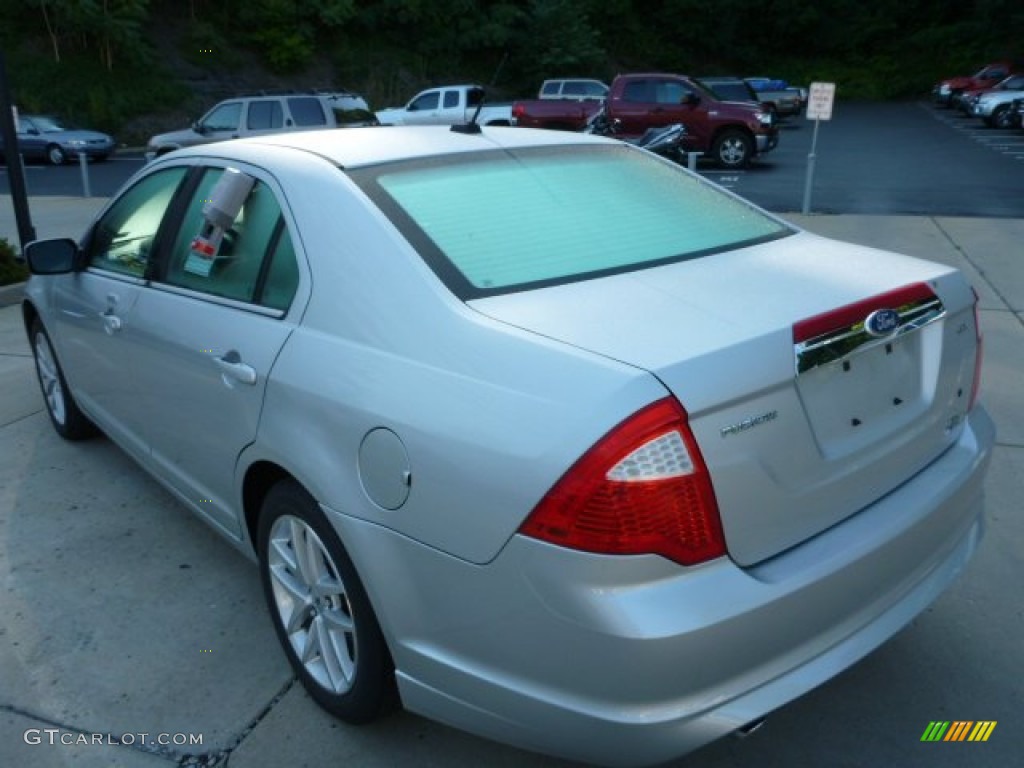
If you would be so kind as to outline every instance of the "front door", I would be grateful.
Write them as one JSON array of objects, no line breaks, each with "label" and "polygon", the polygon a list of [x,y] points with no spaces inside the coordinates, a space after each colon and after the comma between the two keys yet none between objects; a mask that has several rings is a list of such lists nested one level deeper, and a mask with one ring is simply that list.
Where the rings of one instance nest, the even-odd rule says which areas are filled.
[{"label": "front door", "polygon": [[83,410],[113,439],[140,457],[148,451],[144,411],[139,397],[138,366],[139,340],[134,323],[139,298],[144,291],[152,252],[167,209],[184,178],[187,169],[178,167],[155,173],[140,181],[122,196],[100,217],[83,244],[86,269],[69,275],[56,283],[54,301],[59,332],[53,335],[62,343],[58,354],[74,377],[69,384]]}]

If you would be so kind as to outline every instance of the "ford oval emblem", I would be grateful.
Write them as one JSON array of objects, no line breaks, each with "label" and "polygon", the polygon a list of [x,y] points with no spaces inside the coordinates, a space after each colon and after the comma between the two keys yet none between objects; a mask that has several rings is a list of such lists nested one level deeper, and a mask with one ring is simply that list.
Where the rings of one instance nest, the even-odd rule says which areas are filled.
[{"label": "ford oval emblem", "polygon": [[900,318],[898,312],[892,309],[886,308],[876,310],[868,315],[864,322],[865,331],[870,335],[877,338],[889,336],[896,332],[900,325]]}]

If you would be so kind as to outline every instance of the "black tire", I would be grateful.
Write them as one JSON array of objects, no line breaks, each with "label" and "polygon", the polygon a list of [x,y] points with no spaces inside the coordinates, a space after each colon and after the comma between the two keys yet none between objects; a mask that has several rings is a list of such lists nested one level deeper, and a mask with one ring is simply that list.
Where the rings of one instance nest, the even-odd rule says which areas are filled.
[{"label": "black tire", "polygon": [[1014,112],[1010,109],[1010,105],[1005,104],[996,108],[993,112],[991,118],[991,125],[996,128],[1005,129],[1016,127],[1019,123]]},{"label": "black tire", "polygon": [[720,166],[730,169],[744,168],[749,164],[754,152],[753,139],[746,133],[737,129],[726,129],[715,138],[712,149],[712,155],[714,159]]},{"label": "black tire", "polygon": [[91,421],[80,411],[69,388],[49,337],[41,322],[37,318],[31,325],[30,338],[37,376],[51,422],[55,430],[62,438],[72,441],[82,440],[94,436],[98,431]]},{"label": "black tire", "polygon": [[46,157],[49,163],[56,166],[62,165],[67,161],[67,156],[63,149],[59,145],[51,144],[46,149]]},{"label": "black tire", "polygon": [[[263,589],[275,631],[296,674],[313,699],[328,712],[349,723],[358,724],[374,720],[397,704],[393,664],[367,593],[337,533],[327,521],[317,502],[297,483],[285,479],[271,488],[261,508],[257,547]],[[319,585],[315,595],[310,583]]]}]

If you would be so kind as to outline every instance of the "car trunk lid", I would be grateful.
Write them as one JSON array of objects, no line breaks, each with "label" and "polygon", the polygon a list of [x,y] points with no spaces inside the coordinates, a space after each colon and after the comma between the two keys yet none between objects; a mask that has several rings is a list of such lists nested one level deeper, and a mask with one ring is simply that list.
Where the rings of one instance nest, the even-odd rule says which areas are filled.
[{"label": "car trunk lid", "polygon": [[712,477],[730,555],[743,566],[760,562],[830,527],[875,501],[931,462],[956,439],[970,399],[977,344],[972,291],[956,270],[942,265],[853,246],[801,233],[777,241],[685,262],[603,278],[470,301],[476,311],[521,328],[645,369],[655,375],[683,404]]}]

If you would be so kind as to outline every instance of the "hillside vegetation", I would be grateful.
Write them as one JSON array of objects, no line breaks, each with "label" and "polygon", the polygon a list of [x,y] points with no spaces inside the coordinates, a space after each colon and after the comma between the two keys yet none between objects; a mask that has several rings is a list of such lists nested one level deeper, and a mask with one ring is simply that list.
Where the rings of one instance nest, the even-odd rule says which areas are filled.
[{"label": "hillside vegetation", "polygon": [[574,75],[610,78],[620,71],[663,70],[698,74],[752,74],[782,77],[801,85],[814,80],[837,81],[841,98],[902,98],[922,95],[941,75],[971,72],[987,60],[1012,56],[1024,49],[1024,8],[1019,0],[820,0],[811,4],[804,0],[648,0],[644,3],[619,0],[121,0],[0,0],[0,41],[15,102],[25,111],[44,111],[111,132],[122,141],[137,142],[155,130],[180,125],[226,95],[246,90],[298,87],[345,87],[364,94],[375,108],[400,103],[422,86],[453,81],[476,81],[491,85],[500,97],[531,95],[544,77]]}]

